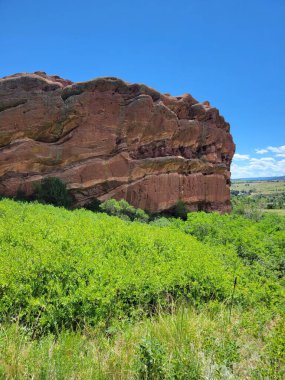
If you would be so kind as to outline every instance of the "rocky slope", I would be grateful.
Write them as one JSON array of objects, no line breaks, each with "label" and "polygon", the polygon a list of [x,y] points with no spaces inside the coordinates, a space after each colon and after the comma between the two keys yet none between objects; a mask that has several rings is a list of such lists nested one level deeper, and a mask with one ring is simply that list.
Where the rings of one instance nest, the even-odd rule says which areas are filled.
[{"label": "rocky slope", "polygon": [[118,199],[123,198],[135,206],[152,211],[166,210],[174,206],[178,199],[185,201],[191,210],[217,210],[223,212],[230,210],[230,166],[235,148],[229,129],[229,125],[208,102],[198,103],[189,93],[179,97],[162,94],[144,85],[127,83],[119,79],[110,77],[100,78],[82,83],[76,83],[54,76],[49,76],[42,72],[31,74],[17,74],[0,79],[0,194],[8,196],[16,195],[19,190],[30,195],[33,191],[33,183],[47,176],[58,176],[65,182],[75,198],[75,205],[83,205],[95,197],[104,200],[111,197]]}]

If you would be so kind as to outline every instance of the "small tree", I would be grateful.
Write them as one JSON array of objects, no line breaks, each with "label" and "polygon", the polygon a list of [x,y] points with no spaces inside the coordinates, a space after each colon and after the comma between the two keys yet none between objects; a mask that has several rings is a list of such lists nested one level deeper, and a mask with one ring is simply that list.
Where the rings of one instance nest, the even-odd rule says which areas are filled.
[{"label": "small tree", "polygon": [[36,185],[35,190],[35,199],[42,203],[51,204],[57,206],[69,207],[71,204],[71,197],[69,194],[65,184],[62,180],[56,177],[48,177],[43,179],[40,183]]},{"label": "small tree", "polygon": [[119,214],[120,215],[124,215],[128,216],[131,220],[133,220],[136,212],[136,209],[125,200],[123,199],[121,199],[118,203],[120,209]]},{"label": "small tree", "polygon": [[180,218],[184,220],[188,219],[187,218],[187,209],[185,204],[186,203],[181,200],[178,200],[174,208],[174,212],[173,213],[175,217]]},{"label": "small tree", "polygon": [[139,208],[137,209],[135,209],[134,220],[137,220],[138,221],[147,223],[149,220],[149,215],[143,210]]},{"label": "small tree", "polygon": [[114,199],[109,199],[101,203],[99,207],[102,212],[105,212],[110,215],[114,215],[119,216],[121,208],[119,204],[119,202]]}]

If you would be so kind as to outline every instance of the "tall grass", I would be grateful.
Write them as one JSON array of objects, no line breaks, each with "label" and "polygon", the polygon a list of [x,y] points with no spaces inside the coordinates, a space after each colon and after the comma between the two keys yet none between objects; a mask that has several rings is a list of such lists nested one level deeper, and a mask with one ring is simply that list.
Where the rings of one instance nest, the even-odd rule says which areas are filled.
[{"label": "tall grass", "polygon": [[0,375],[4,379],[115,379],[226,379],[259,379],[282,380],[285,375],[284,357],[278,355],[278,350],[284,349],[284,344],[278,343],[275,336],[281,326],[280,321],[273,319],[270,324],[261,310],[252,310],[245,313],[238,309],[234,310],[231,323],[228,318],[228,309],[214,302],[199,310],[182,307],[170,314],[159,313],[155,318],[147,319],[132,325],[127,325],[108,333],[91,328],[76,332],[64,331],[57,336],[50,334],[37,340],[33,339],[25,329],[17,324],[1,327],[0,332]]}]

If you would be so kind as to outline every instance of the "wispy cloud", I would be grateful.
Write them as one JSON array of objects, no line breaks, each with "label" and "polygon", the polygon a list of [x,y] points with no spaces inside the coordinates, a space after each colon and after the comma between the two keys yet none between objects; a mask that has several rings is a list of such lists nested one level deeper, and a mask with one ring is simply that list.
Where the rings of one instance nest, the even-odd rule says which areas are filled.
[{"label": "wispy cloud", "polygon": [[283,145],[278,147],[268,146],[267,148],[261,149],[255,149],[256,153],[259,154],[265,154],[270,152],[274,153],[278,156],[284,157],[285,155],[285,145]]},{"label": "wispy cloud", "polygon": [[249,160],[250,158],[250,156],[246,154],[243,154],[235,153],[234,158],[234,160],[244,161],[245,160]]},{"label": "wispy cloud", "polygon": [[285,145],[282,146],[276,147],[269,146],[268,148],[267,146],[267,149],[268,151],[279,154],[285,154]]},{"label": "wispy cloud", "polygon": [[256,153],[259,154],[264,154],[268,152],[268,150],[266,149],[255,149]]}]

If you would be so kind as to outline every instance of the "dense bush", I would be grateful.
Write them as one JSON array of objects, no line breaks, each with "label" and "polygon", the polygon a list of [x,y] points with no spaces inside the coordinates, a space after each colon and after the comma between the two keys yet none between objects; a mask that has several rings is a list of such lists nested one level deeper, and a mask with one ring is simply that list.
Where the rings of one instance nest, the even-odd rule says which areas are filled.
[{"label": "dense bush", "polygon": [[208,214],[203,212],[197,213],[189,213],[187,221],[185,222],[173,219],[170,220],[173,227],[185,232],[196,237],[200,241],[216,246],[224,245],[235,251],[245,264],[255,268],[267,276],[285,279],[285,218],[274,214],[264,214],[262,218],[257,221],[253,221],[238,215],[221,215],[217,213]]},{"label": "dense bush", "polygon": [[142,222],[146,222],[150,219],[149,218],[148,214],[144,211],[142,209],[136,208],[131,205],[126,201],[122,199],[122,200],[118,201],[114,199],[109,199],[102,203],[101,203],[99,207],[101,211],[106,212],[107,214],[120,217],[121,219],[134,221],[134,220]]},{"label": "dense bush", "polygon": [[[270,282],[245,268],[232,248],[212,247],[197,242],[195,238],[170,227],[163,228],[137,223],[126,223],[117,218],[101,214],[90,213],[84,210],[68,211],[38,204],[20,204],[4,199],[1,203],[0,233],[1,259],[0,290],[0,312],[3,318],[16,318],[37,330],[53,330],[85,324],[108,323],[117,318],[135,318],[139,315],[154,312],[158,305],[168,305],[168,297],[176,299],[183,297],[195,303],[203,302],[210,299],[227,300],[230,296],[235,275],[239,275],[241,281],[247,284],[247,290],[261,282],[263,287],[253,294],[246,294],[243,289],[238,289],[237,298],[242,302],[269,301],[279,289],[278,285]],[[189,228],[195,229],[195,218],[191,216]],[[214,223],[210,223],[208,228],[213,228]]]},{"label": "dense bush", "polygon": [[[72,211],[36,203],[19,203],[5,199],[0,202],[0,378],[51,378],[106,379],[113,378],[136,379],[148,378],[165,379],[247,378],[280,380],[284,378],[284,286],[285,218],[267,214],[257,221],[238,215],[226,215],[199,213],[188,214],[187,220],[160,218],[148,224],[129,221],[135,213],[124,202],[108,203],[111,211],[122,217],[129,217],[127,222],[116,217],[80,209]],[[118,203],[124,211],[130,214],[119,214],[117,207]]]},{"label": "dense bush", "polygon": [[54,177],[46,177],[39,183],[35,184],[35,189],[34,198],[40,202],[47,204],[51,204],[57,206],[69,207],[71,204],[71,197],[64,183],[61,179]]},{"label": "dense bush", "polygon": [[187,210],[186,205],[182,200],[178,200],[174,208],[173,212],[173,216],[177,218],[182,218],[180,219],[186,220],[187,218]]}]

